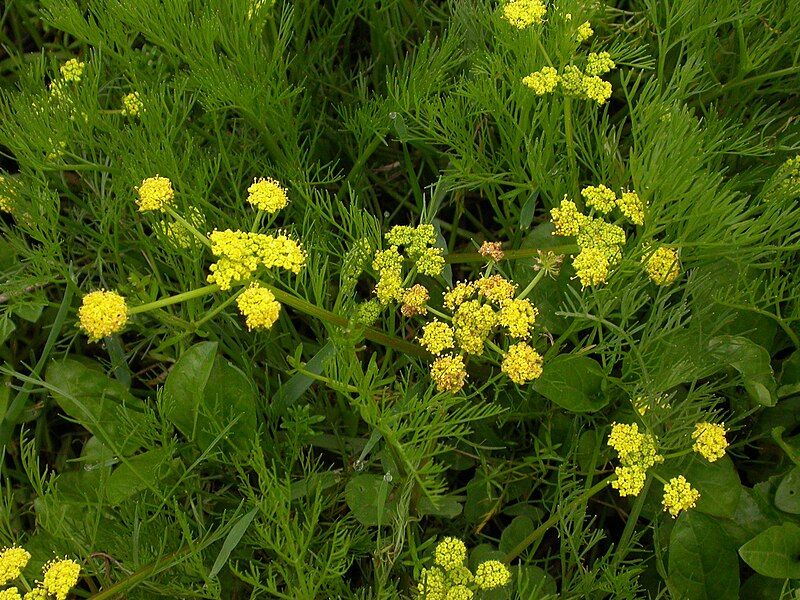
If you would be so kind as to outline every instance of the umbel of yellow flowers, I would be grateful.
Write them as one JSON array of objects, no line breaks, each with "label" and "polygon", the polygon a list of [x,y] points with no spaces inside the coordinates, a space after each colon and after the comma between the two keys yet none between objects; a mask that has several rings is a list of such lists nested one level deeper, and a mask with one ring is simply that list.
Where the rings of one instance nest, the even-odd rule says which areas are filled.
[{"label": "umbel of yellow flowers", "polygon": [[[46,600],[51,597],[60,600],[66,600],[71,589],[77,584],[80,574],[80,564],[70,559],[56,559],[46,564],[43,569],[43,578],[42,582],[36,582],[36,586],[22,596],[17,587],[12,587],[0,592],[0,600]],[[20,577],[31,556],[25,549],[17,546],[3,548],[0,552],[0,587]]]},{"label": "umbel of yellow flowers", "polygon": [[454,537],[446,537],[439,542],[434,551],[434,566],[422,569],[417,587],[421,598],[425,600],[471,600],[479,591],[497,589],[507,585],[512,576],[506,565],[496,560],[489,560],[479,564],[474,573],[466,566],[467,549],[463,541]]},{"label": "umbel of yellow flowers", "polygon": [[99,290],[85,295],[78,313],[80,327],[85,331],[91,341],[97,341],[122,330],[128,320],[128,308],[124,297],[113,291]]}]

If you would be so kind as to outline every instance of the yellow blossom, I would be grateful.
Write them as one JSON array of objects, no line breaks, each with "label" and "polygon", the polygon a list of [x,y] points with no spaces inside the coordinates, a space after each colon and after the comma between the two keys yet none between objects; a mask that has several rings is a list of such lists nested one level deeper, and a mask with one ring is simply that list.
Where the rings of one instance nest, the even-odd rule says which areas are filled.
[{"label": "yellow blossom", "polygon": [[100,290],[86,294],[83,298],[82,304],[78,312],[80,326],[88,335],[90,341],[96,341],[111,335],[122,330],[128,320],[128,309],[125,298],[115,292]]},{"label": "yellow blossom", "polygon": [[420,579],[417,587],[422,599],[429,600],[445,600],[445,595],[447,591],[447,585],[445,573],[439,567],[433,567],[429,569],[423,568],[420,575]]},{"label": "yellow blossom", "polygon": [[555,228],[554,235],[563,236],[577,236],[588,219],[588,218],[579,211],[575,203],[569,200],[563,199],[558,207],[551,209],[551,216],[553,224]]},{"label": "yellow blossom", "polygon": [[401,301],[405,292],[405,288],[403,288],[401,274],[397,272],[389,270],[385,270],[381,274],[379,279],[374,289],[377,298],[381,304],[385,305],[393,301]]},{"label": "yellow blossom", "polygon": [[460,305],[454,313],[452,322],[455,330],[456,339],[459,345],[466,353],[478,355],[483,353],[484,342],[497,320],[496,314],[489,305],[482,305],[476,300],[469,300]]},{"label": "yellow blossom", "polygon": [[540,354],[526,343],[520,342],[509,347],[508,351],[504,358],[500,369],[507,374],[511,380],[520,385],[523,385],[539,377],[542,372],[542,366],[543,360]]},{"label": "yellow blossom", "polygon": [[665,511],[670,513],[673,518],[677,517],[682,510],[687,510],[696,506],[696,503],[700,496],[700,494],[682,475],[671,479],[664,487],[664,494],[662,502]]},{"label": "yellow blossom", "polygon": [[623,192],[621,196],[617,200],[617,205],[622,213],[635,225],[643,225],[645,216],[644,211],[645,206],[643,202],[635,191]]},{"label": "yellow blossom", "polygon": [[259,329],[270,329],[277,320],[280,312],[281,306],[275,299],[274,295],[270,290],[255,283],[254,283],[238,296],[236,302],[240,311],[245,317],[248,330]]},{"label": "yellow blossom", "polygon": [[485,590],[498,588],[506,585],[510,580],[511,574],[508,568],[502,562],[495,560],[490,560],[482,563],[478,566],[475,572],[475,583],[481,589]]},{"label": "yellow blossom", "polygon": [[517,286],[500,275],[491,275],[493,276],[479,278],[475,283],[479,295],[484,297],[491,302],[498,304],[513,297]]},{"label": "yellow blossom", "polygon": [[436,385],[437,389],[441,392],[457,392],[463,387],[467,375],[463,358],[461,355],[445,355],[436,359],[431,366],[431,377]]},{"label": "yellow blossom", "polygon": [[69,60],[60,67],[60,72],[64,80],[70,82],[80,82],[85,67],[85,63],[73,58]]},{"label": "yellow blossom", "polygon": [[626,238],[625,231],[619,226],[605,221],[599,218],[595,219],[587,218],[584,222],[576,240],[578,244],[581,248],[593,248],[604,251],[610,263],[616,262],[619,257],[620,251],[620,247],[625,244]]},{"label": "yellow blossom", "polygon": [[587,40],[592,36],[594,32],[589,21],[586,21],[580,25],[577,31],[576,36],[577,42],[581,43]]},{"label": "yellow blossom", "polygon": [[285,207],[288,203],[288,197],[286,189],[277,181],[271,178],[260,178],[254,180],[254,183],[249,186],[247,201],[252,205],[261,210],[271,214]]},{"label": "yellow blossom", "polygon": [[400,272],[402,269],[403,258],[399,251],[397,246],[394,245],[385,250],[377,250],[372,265],[373,268],[380,273],[389,270]]},{"label": "yellow blossom", "polygon": [[448,590],[445,600],[470,600],[474,597],[474,593],[470,589],[464,585],[459,584],[452,587]]},{"label": "yellow blossom", "polygon": [[614,422],[612,425],[612,429],[608,439],[608,445],[617,451],[621,463],[626,466],[637,466],[645,470],[664,460],[663,456],[658,455],[655,438],[651,434],[641,433],[636,423],[628,424]]},{"label": "yellow blossom", "polygon": [[445,307],[451,310],[455,310],[462,304],[473,296],[476,290],[474,283],[464,281],[466,282],[458,282],[455,287],[449,290],[444,295],[443,300]]},{"label": "yellow blossom", "polygon": [[144,106],[141,100],[138,92],[132,92],[125,95],[122,99],[122,114],[125,116],[135,117],[140,115],[144,108]]},{"label": "yellow blossom", "polygon": [[415,239],[415,228],[407,225],[398,225],[392,227],[384,236],[385,241],[393,246],[410,246]]},{"label": "yellow blossom", "polygon": [[498,316],[498,321],[501,326],[506,327],[511,337],[518,338],[527,338],[530,334],[530,328],[534,325],[538,311],[527,298],[506,300],[501,305],[501,309]]},{"label": "yellow blossom", "polygon": [[173,202],[174,198],[174,192],[171,182],[168,178],[157,176],[145,179],[136,189],[139,197],[137,203],[140,212],[155,210],[163,210]]},{"label": "yellow blossom", "polygon": [[609,270],[610,262],[608,254],[602,250],[595,248],[584,248],[573,260],[573,266],[580,281],[583,288],[584,287],[601,284],[607,281]]},{"label": "yellow blossom", "polygon": [[419,339],[419,344],[435,355],[439,355],[445,350],[454,347],[454,334],[453,329],[448,325],[435,319],[423,327],[423,334]]},{"label": "yellow blossom", "polygon": [[504,253],[502,249],[502,242],[494,242],[484,241],[479,250],[479,254],[485,257],[487,257],[496,262],[501,261],[504,257]]},{"label": "yellow blossom", "polygon": [[408,318],[416,315],[422,315],[427,313],[426,303],[429,299],[429,294],[427,289],[420,284],[416,284],[405,291],[402,297],[402,302],[401,313]]},{"label": "yellow blossom", "polygon": [[12,587],[7,589],[0,592],[0,600],[23,600],[23,599],[17,587]]},{"label": "yellow blossom", "polygon": [[546,66],[539,70],[528,75],[522,79],[522,83],[534,91],[535,95],[542,95],[553,92],[557,87],[559,80],[557,72],[553,67]]},{"label": "yellow blossom", "polygon": [[585,71],[587,75],[594,76],[602,75],[614,69],[616,65],[608,52],[603,52],[597,53],[591,52],[587,58],[587,65]]},{"label": "yellow blossom", "polygon": [[504,5],[502,12],[503,18],[516,28],[523,29],[535,23],[540,25],[546,12],[546,8],[544,4],[541,0],[511,0]]},{"label": "yellow blossom", "polygon": [[442,248],[428,248],[417,257],[415,265],[418,272],[425,275],[434,276],[440,275],[445,265],[445,261]]},{"label": "yellow blossom", "polygon": [[620,496],[635,496],[640,493],[644,485],[646,478],[646,470],[636,464],[632,466],[624,466],[616,467],[615,472],[618,478],[611,482],[611,486],[619,491]]},{"label": "yellow blossom", "polygon": [[19,577],[22,571],[27,564],[31,556],[25,549],[17,546],[11,546],[3,549],[0,553],[0,586],[4,585],[13,580]]},{"label": "yellow blossom", "polygon": [[602,184],[595,186],[590,186],[584,187],[581,191],[581,195],[585,198],[587,206],[591,207],[603,214],[607,214],[611,212],[616,205],[617,198],[615,193],[609,188]]},{"label": "yellow blossom", "polygon": [[449,583],[454,586],[467,586],[473,582],[474,578],[470,570],[465,566],[458,566],[448,571],[447,578]]},{"label": "yellow blossom", "polygon": [[359,304],[355,307],[353,317],[354,321],[365,326],[370,326],[378,319],[383,308],[378,300],[370,300]]},{"label": "yellow blossom", "polygon": [[586,75],[583,80],[583,93],[587,99],[593,100],[599,104],[604,104],[610,99],[612,92],[612,86],[610,82],[604,80],[597,76],[590,76]]},{"label": "yellow blossom", "polygon": [[45,566],[43,582],[43,586],[47,593],[55,596],[57,600],[66,600],[67,595],[72,588],[77,584],[80,572],[80,565],[75,561],[68,559],[54,561]]},{"label": "yellow blossom", "polygon": [[467,550],[465,544],[460,539],[452,537],[446,537],[436,545],[434,556],[434,562],[446,571],[452,570],[463,565],[466,559]]},{"label": "yellow blossom", "polygon": [[645,269],[650,279],[658,285],[664,286],[672,283],[680,276],[680,262],[676,250],[662,246],[651,253],[647,253],[642,259],[645,264]]},{"label": "yellow blossom", "polygon": [[39,587],[35,587],[24,595],[23,600],[47,600],[47,592],[39,583]]},{"label": "yellow blossom", "polygon": [[585,87],[584,74],[575,65],[566,65],[559,77],[559,82],[564,94],[569,96],[582,97],[585,95]]},{"label": "yellow blossom", "polygon": [[729,444],[726,438],[726,430],[723,423],[723,425],[706,422],[696,423],[692,437],[695,441],[693,446],[693,450],[706,458],[709,462],[713,462],[721,458],[725,455],[725,451]]}]

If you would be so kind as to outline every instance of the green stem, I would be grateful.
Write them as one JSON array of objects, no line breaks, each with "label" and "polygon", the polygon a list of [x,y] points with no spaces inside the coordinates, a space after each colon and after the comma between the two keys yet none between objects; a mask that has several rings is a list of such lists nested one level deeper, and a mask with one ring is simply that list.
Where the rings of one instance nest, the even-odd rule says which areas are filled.
[{"label": "green stem", "polygon": [[[579,200],[577,199],[578,185],[578,178],[576,154],[573,135],[572,112],[572,99],[568,96],[564,98],[564,123],[568,160],[570,170],[570,174],[573,181],[573,193],[576,194],[576,204],[579,204]],[[578,205],[578,209],[583,207]]]},{"label": "green stem", "polygon": [[200,242],[208,247],[212,246],[211,242],[208,237],[199,232],[194,226],[187,221],[171,207],[167,207],[166,212],[168,213],[196,237]]},{"label": "green stem", "polygon": [[604,489],[617,475],[612,475],[602,480],[586,491],[567,505],[563,510],[557,510],[554,514],[535,530],[513,548],[504,556],[503,561],[508,564],[522,553],[526,548],[545,534],[547,530],[556,524],[561,518],[563,513],[572,511],[576,507]]},{"label": "green stem", "polygon": [[545,274],[545,270],[541,268],[536,275],[521,293],[517,297],[517,299],[522,299],[526,298],[542,278]]},{"label": "green stem", "polygon": [[426,306],[427,310],[432,314],[444,320],[448,321],[452,320],[450,316],[429,306]]},{"label": "green stem", "polygon": [[212,284],[172,296],[130,308],[128,312],[129,315],[137,314],[175,304],[214,293],[220,290],[218,284]]},{"label": "green stem", "polygon": [[618,566],[624,559],[627,553],[627,548],[633,535],[639,516],[644,505],[648,490],[653,479],[647,478],[643,487],[637,497],[629,514],[612,562],[612,566]]},{"label": "green stem", "polygon": [[[510,260],[526,258],[530,258],[537,255],[540,250],[553,252],[559,254],[569,254],[576,253],[581,249],[575,244],[561,244],[559,245],[550,245],[512,250],[508,250],[504,251],[504,260]],[[487,258],[476,252],[466,252],[462,253],[450,253],[445,256],[446,263],[451,264],[455,264],[477,262],[484,262]]]}]

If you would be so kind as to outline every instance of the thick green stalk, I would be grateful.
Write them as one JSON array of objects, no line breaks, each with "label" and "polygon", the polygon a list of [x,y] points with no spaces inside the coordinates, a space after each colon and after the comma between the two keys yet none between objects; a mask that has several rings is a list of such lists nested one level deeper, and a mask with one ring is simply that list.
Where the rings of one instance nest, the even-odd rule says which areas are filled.
[{"label": "thick green stalk", "polygon": [[218,284],[212,284],[172,296],[148,303],[133,307],[128,310],[129,315],[145,312],[159,308],[186,301],[213,293],[220,290]]}]

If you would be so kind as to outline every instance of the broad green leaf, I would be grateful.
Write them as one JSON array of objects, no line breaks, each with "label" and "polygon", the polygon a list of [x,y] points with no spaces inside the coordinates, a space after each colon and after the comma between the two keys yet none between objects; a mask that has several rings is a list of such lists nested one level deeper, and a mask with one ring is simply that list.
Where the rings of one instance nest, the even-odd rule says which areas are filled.
[{"label": "broad green leaf", "polygon": [[417,503],[417,514],[421,516],[436,516],[451,519],[455,518],[462,513],[463,507],[461,502],[454,498],[448,497],[439,498],[435,504],[427,497],[422,495]]},{"label": "broad green leaf", "polygon": [[215,361],[217,348],[217,342],[200,342],[187,350],[182,354],[167,376],[163,391],[163,406],[165,416],[190,440],[195,440],[198,414],[198,410],[202,402],[204,390]]},{"label": "broad green leaf", "polygon": [[391,484],[386,481],[383,476],[375,474],[361,474],[349,480],[345,487],[345,499],[348,506],[357,520],[364,525],[370,526],[377,525],[391,525],[397,510],[397,500],[391,494]]},{"label": "broad green leaf", "polygon": [[771,527],[755,537],[740,548],[739,553],[742,558],[755,572],[768,577],[784,579],[793,579],[800,578],[800,527],[792,523],[785,523],[778,526]]},{"label": "broad green leaf", "polygon": [[241,517],[231,529],[226,538],[209,574],[209,578],[214,578],[221,570],[229,559],[230,555],[246,532],[257,512],[259,508],[254,508]]},{"label": "broad green leaf", "polygon": [[745,600],[774,600],[782,598],[781,594],[783,591],[785,581],[781,579],[770,578],[756,573],[753,575],[742,585],[740,597]]},{"label": "broad green leaf", "polygon": [[605,406],[608,402],[602,391],[602,385],[605,378],[605,373],[597,362],[587,356],[569,355],[560,355],[544,365],[542,375],[534,381],[533,386],[536,391],[562,408],[574,412],[593,412]]},{"label": "broad green leaf", "polygon": [[777,401],[777,386],[771,366],[769,353],[762,347],[744,337],[724,335],[712,338],[708,343],[709,352],[719,357],[736,370],[740,372],[744,380],[744,386],[752,400],[764,406],[774,406]]},{"label": "broad green leaf", "polygon": [[685,600],[737,600],[739,596],[739,565],[735,550],[721,526],[711,517],[697,511],[690,510],[681,514],[674,526],[670,536],[668,567],[668,585],[673,597]]},{"label": "broad green leaf", "polygon": [[140,403],[118,382],[108,377],[98,369],[91,368],[76,360],[66,359],[51,363],[46,373],[45,380],[50,387],[52,395],[62,410],[96,436],[105,446],[124,455],[132,453],[139,447],[140,434],[147,425],[147,421],[143,413],[127,407],[136,406]]},{"label": "broad green leaf", "polygon": [[535,530],[536,526],[532,520],[526,516],[518,516],[511,521],[506,527],[501,535],[499,546],[499,550],[505,554],[509,552],[519,544]]},{"label": "broad green leaf", "polygon": [[800,467],[796,466],[782,479],[775,493],[775,506],[782,511],[791,514],[800,514]]},{"label": "broad green leaf", "polygon": [[157,448],[129,458],[117,467],[110,476],[105,487],[106,496],[111,506],[116,506],[137,493],[157,483],[168,471],[168,462],[171,458],[171,452],[169,448]]},{"label": "broad green leaf", "polygon": [[[283,416],[286,412],[286,408],[300,398],[314,382],[313,378],[303,373],[296,373],[278,389],[271,401],[271,411],[275,417]],[[304,367],[307,372],[319,375],[325,366],[336,355],[336,347],[333,341],[328,341]]]}]

